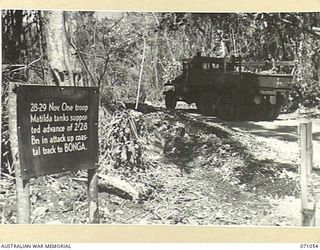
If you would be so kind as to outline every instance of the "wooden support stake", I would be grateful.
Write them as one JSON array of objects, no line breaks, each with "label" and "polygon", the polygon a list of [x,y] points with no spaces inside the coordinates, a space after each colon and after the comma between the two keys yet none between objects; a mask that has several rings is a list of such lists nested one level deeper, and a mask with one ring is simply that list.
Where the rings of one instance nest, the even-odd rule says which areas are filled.
[{"label": "wooden support stake", "polygon": [[306,226],[315,227],[316,225],[316,207],[316,203],[313,203],[313,207],[312,208],[308,208],[302,209],[302,226]]},{"label": "wooden support stake", "polygon": [[312,122],[308,122],[307,125],[307,144],[307,177],[309,178],[311,176],[313,165],[313,146],[312,139],[313,141],[312,134]]},{"label": "wooden support stake", "polygon": [[302,209],[307,207],[308,200],[307,199],[307,192],[308,194],[307,185],[307,176],[306,172],[307,168],[307,149],[306,151],[307,145],[307,123],[300,123],[300,137],[301,157],[301,165],[300,169],[301,177],[301,203]]},{"label": "wooden support stake", "polygon": [[14,83],[10,83],[9,86],[8,111],[9,109],[9,122],[10,140],[13,163],[15,171],[16,181],[16,188],[17,210],[17,224],[30,224],[30,196],[29,180],[22,180],[21,175],[21,171],[22,166],[20,164],[19,157],[18,142],[18,138],[17,133],[19,128],[17,128],[17,101],[16,94],[13,92],[17,85]]},{"label": "wooden support stake", "polygon": [[311,126],[309,123],[311,122],[303,122],[305,123],[300,123],[299,130],[300,138],[301,160],[301,166],[300,170],[301,178],[301,222],[302,226],[314,226],[315,222],[315,205],[314,203],[313,209],[310,209],[308,205],[308,187],[307,185],[309,166],[307,165],[311,163],[310,157],[309,148],[310,136],[307,134],[311,132],[310,131]]},{"label": "wooden support stake", "polygon": [[89,211],[89,222],[92,223],[98,224],[99,223],[99,219],[98,200],[98,174],[97,169],[88,169],[88,191]]}]

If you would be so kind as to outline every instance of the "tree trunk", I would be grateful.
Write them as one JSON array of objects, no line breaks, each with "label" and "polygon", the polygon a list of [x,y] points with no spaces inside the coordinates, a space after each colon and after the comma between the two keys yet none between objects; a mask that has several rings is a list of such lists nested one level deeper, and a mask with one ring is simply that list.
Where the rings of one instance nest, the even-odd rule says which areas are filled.
[{"label": "tree trunk", "polygon": [[20,58],[21,60],[22,52],[22,46],[23,26],[22,22],[23,16],[23,10],[7,10],[2,18],[2,31],[3,51],[2,49],[3,56],[2,56],[4,64],[12,64],[17,63]]},{"label": "tree trunk", "polygon": [[67,34],[66,25],[65,12],[61,11],[44,11],[43,13],[46,42],[46,53],[50,72],[52,77],[52,81],[55,85],[64,86],[74,86],[75,84],[74,79],[76,75],[76,57],[74,56],[76,53],[70,45]]},{"label": "tree trunk", "polygon": [[158,88],[159,86],[159,55],[159,45],[160,47],[159,40],[159,31],[158,33],[157,31],[155,40],[156,40],[155,44],[154,63],[154,79],[153,84],[154,82],[154,87]]},{"label": "tree trunk", "polygon": [[[80,71],[77,66],[81,57],[78,58],[75,56],[80,54],[73,40],[72,28],[72,24],[67,22],[67,13],[62,11],[44,11],[44,24],[46,43],[46,52],[49,70],[51,74],[51,82],[59,86],[74,86],[79,85],[83,86],[82,76]],[[88,190],[89,212],[89,223],[99,223],[98,196],[98,175],[97,171],[94,167],[93,169],[88,169]]]}]

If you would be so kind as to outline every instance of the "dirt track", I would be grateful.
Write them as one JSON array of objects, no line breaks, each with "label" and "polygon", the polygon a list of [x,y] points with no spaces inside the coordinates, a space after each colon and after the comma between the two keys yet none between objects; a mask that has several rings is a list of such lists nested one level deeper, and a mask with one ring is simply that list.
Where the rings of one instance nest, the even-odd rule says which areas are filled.
[{"label": "dirt track", "polygon": [[300,122],[308,121],[308,120],[312,121],[313,140],[314,156],[314,166],[319,169],[320,165],[320,154],[315,153],[320,151],[320,119],[293,118],[287,115],[280,115],[278,119],[274,121],[270,122],[261,121],[259,122],[244,121],[238,122],[231,122],[229,123],[231,127],[247,131],[264,141],[269,142],[269,146],[275,147],[279,150],[285,152],[285,156],[287,156],[292,159],[291,153],[295,153],[298,152],[298,126]]},{"label": "dirt track", "polygon": [[[295,118],[287,115],[281,115],[278,119],[272,122],[233,122],[229,124],[236,129],[246,130],[253,134],[259,139],[265,142],[279,152],[278,156],[284,161],[288,162],[292,161],[300,164],[300,161],[298,153],[299,148],[298,143],[298,134],[297,132],[299,123],[305,121],[312,121],[313,143],[313,152],[314,174],[309,182],[313,184],[308,186],[311,193],[312,200],[317,203],[317,209],[316,213],[318,216],[320,212],[319,205],[319,197],[320,199],[319,190],[320,184],[318,172],[320,165],[320,119]],[[300,198],[286,197],[279,200],[279,205],[276,212],[284,216],[291,216],[295,225],[300,225],[300,213],[296,212],[300,210]],[[316,226],[320,225],[319,217],[316,222]]]},{"label": "dirt track", "polygon": [[[273,121],[240,121],[226,122],[230,127],[236,131],[247,132],[255,137],[257,141],[268,146],[272,150],[265,153],[261,152],[262,155],[269,154],[267,157],[272,158],[279,163],[283,163],[294,166],[296,169],[300,162],[298,140],[298,126],[300,122],[312,121],[313,143],[313,157],[314,169],[312,177],[309,181],[309,198],[317,203],[317,217],[316,226],[320,226],[319,212],[320,214],[320,205],[319,207],[320,194],[319,190],[320,186],[319,170],[320,166],[320,122],[319,115],[312,115],[317,118],[308,118],[307,115],[300,115],[296,113],[294,114],[281,114],[277,120]],[[275,209],[274,213],[284,217],[291,218],[292,225],[299,226],[301,218],[300,211],[301,207],[300,194],[298,197],[290,196],[283,197],[274,201]],[[209,121],[215,121],[216,117],[204,117],[191,111],[191,115]],[[297,171],[294,171],[294,179],[299,180],[300,177]]]},{"label": "dirt track", "polygon": [[[312,121],[313,143],[313,148],[314,168],[320,168],[320,154],[316,152],[320,152],[320,118],[308,118],[306,116],[300,116],[296,114],[281,114],[276,121],[239,121],[225,122],[232,128],[239,131],[248,132],[253,135],[259,140],[263,141],[273,148],[277,151],[284,153],[281,157],[284,161],[287,156],[287,160],[291,161],[297,157],[298,150],[298,127],[301,122]],[[221,122],[216,117],[208,116],[203,116],[197,113],[196,109],[191,109],[187,111],[193,116],[204,121],[215,122]]]}]

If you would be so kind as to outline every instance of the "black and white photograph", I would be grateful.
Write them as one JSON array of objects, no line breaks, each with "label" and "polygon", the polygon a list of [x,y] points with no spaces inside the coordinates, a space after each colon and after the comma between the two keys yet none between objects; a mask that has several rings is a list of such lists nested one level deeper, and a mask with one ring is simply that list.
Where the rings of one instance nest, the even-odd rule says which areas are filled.
[{"label": "black and white photograph", "polygon": [[43,224],[50,225],[73,224],[134,225],[157,225],[271,227],[320,227],[320,12],[210,12],[92,11],[9,9],[1,9],[2,32],[1,127],[0,217],[1,224]]}]

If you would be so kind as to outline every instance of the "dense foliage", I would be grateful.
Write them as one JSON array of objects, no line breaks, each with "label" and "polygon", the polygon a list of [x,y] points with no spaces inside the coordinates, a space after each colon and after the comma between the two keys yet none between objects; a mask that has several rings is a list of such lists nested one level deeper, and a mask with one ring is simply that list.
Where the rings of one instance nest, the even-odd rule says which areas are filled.
[{"label": "dense foliage", "polygon": [[[75,48],[86,81],[100,86],[102,95],[120,101],[135,100],[139,77],[143,48],[145,44],[146,56],[142,76],[142,100],[154,101],[162,98],[161,92],[163,83],[179,73],[180,60],[194,55],[197,51],[201,51],[203,55],[214,56],[222,56],[228,54],[235,54],[240,55],[247,61],[264,61],[270,52],[276,60],[294,60],[298,62],[296,73],[297,84],[295,92],[291,100],[297,104],[312,105],[319,105],[319,96],[318,92],[320,68],[319,63],[320,13],[173,13],[119,13],[118,17],[98,19],[94,12],[65,12],[70,44]],[[46,65],[45,36],[42,25],[42,13],[37,11],[18,11],[8,10],[2,12],[3,52],[3,60],[5,64],[19,65],[28,71],[27,80],[33,83],[42,83],[47,69]]]}]

